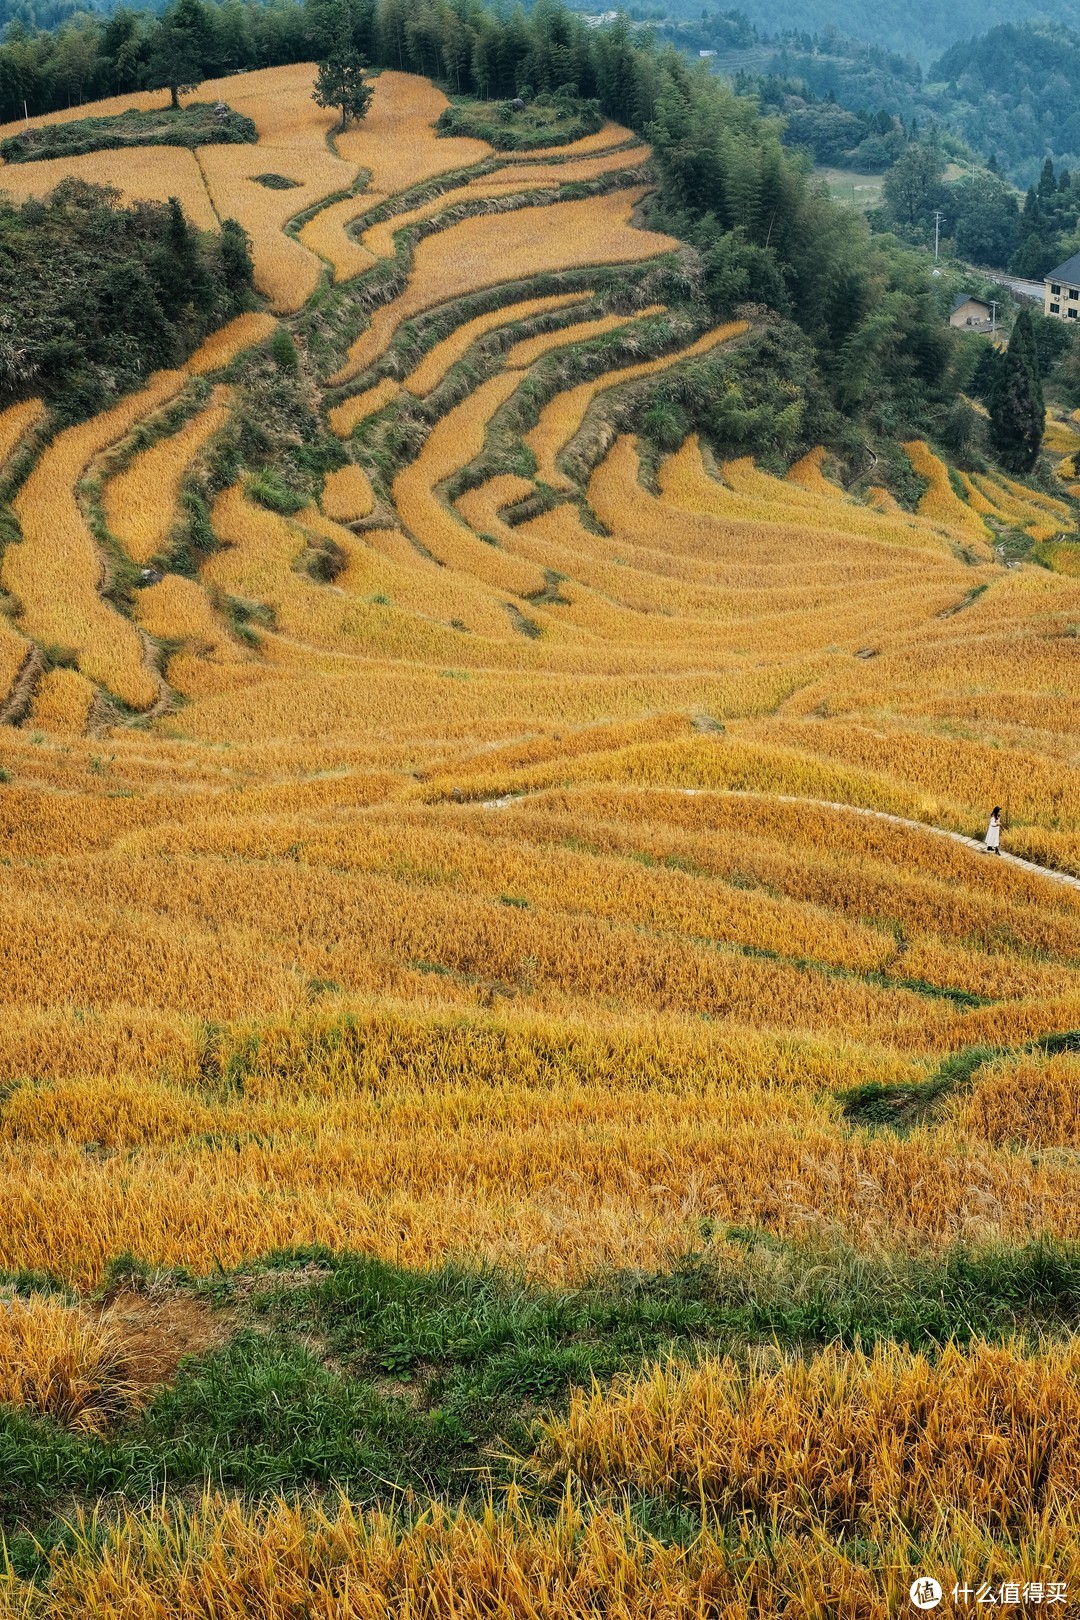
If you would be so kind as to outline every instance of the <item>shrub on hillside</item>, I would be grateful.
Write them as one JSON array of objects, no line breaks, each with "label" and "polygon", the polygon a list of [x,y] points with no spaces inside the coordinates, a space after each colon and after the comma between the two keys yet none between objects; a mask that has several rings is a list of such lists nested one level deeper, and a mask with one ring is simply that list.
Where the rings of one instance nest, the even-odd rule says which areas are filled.
[{"label": "shrub on hillside", "polygon": [[176,201],[121,206],[115,191],[67,179],[48,198],[31,198],[19,206],[0,195],[0,308],[5,312],[0,337],[0,408],[26,391],[40,393],[72,420],[89,415],[141,382],[154,369],[180,363],[202,339],[251,302],[251,270],[242,229],[230,220],[218,238],[193,231]]}]

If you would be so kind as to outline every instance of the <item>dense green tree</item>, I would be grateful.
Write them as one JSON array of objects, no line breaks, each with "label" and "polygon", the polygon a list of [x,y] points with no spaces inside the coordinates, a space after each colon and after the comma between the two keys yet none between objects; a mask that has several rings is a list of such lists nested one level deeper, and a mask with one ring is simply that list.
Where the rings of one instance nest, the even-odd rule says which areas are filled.
[{"label": "dense green tree", "polygon": [[367,77],[368,62],[354,42],[353,20],[347,0],[333,0],[330,4],[317,0],[312,8],[316,36],[322,50],[312,97],[320,107],[341,109],[341,129],[363,118],[371,102],[372,90]]},{"label": "dense green tree", "polygon": [[372,90],[367,78],[367,62],[360,53],[350,48],[337,50],[319,63],[313,96],[318,106],[340,109],[342,130],[351,122],[363,119],[371,100]]},{"label": "dense green tree", "polygon": [[1006,352],[996,360],[988,394],[991,443],[998,458],[1008,470],[1020,473],[1030,472],[1040,451],[1044,428],[1045,410],[1038,368],[1038,360],[1030,316],[1022,310],[1014,326]]},{"label": "dense green tree", "polygon": [[164,241],[149,263],[157,298],[168,319],[174,320],[179,317],[187,304],[200,300],[207,293],[207,284],[196,238],[176,198],[170,198],[168,204],[168,218]]},{"label": "dense green tree", "polygon": [[895,219],[912,226],[925,217],[934,204],[936,190],[940,186],[946,167],[945,155],[936,141],[909,143],[900,158],[886,176],[883,188],[886,205]]},{"label": "dense green tree", "polygon": [[162,17],[153,39],[148,66],[148,82],[151,88],[169,88],[172,107],[179,107],[179,95],[196,89],[204,76],[203,62],[210,33],[209,19],[201,0],[174,0]]},{"label": "dense green tree", "polygon": [[108,69],[111,79],[110,88],[115,95],[137,88],[140,73],[145,67],[148,48],[145,32],[140,15],[120,5],[113,13],[106,24],[101,37],[100,50],[109,65]]},{"label": "dense green tree", "polygon": [[228,218],[223,221],[219,242],[219,255],[223,279],[231,296],[238,297],[253,285],[253,267],[247,234],[235,219]]},{"label": "dense green tree", "polygon": [[1045,381],[1074,347],[1075,333],[1071,324],[1031,311],[1029,318],[1031,324],[1040,380]]},{"label": "dense green tree", "polygon": [[1067,158],[1080,153],[1080,39],[1074,30],[1080,18],[1073,16],[1071,29],[1044,22],[1007,22],[952,46],[928,71],[928,78],[956,87],[943,111],[951,128],[976,151],[994,151],[1005,167],[1027,180],[1042,168],[1038,183],[1041,197],[1053,194],[1053,161],[1043,159],[1048,152]]},{"label": "dense green tree", "polygon": [[1025,306],[1017,316],[1009,341],[1008,349],[1022,357],[1031,374],[1034,396],[1039,409],[1040,421],[1046,414],[1042,387],[1040,358],[1035,333],[1032,313]]},{"label": "dense green tree", "polygon": [[953,227],[957,253],[963,258],[976,264],[992,266],[1006,266],[1016,249],[1019,230],[1019,215],[1014,193],[1004,182],[990,174],[981,174],[955,188],[955,223]]}]

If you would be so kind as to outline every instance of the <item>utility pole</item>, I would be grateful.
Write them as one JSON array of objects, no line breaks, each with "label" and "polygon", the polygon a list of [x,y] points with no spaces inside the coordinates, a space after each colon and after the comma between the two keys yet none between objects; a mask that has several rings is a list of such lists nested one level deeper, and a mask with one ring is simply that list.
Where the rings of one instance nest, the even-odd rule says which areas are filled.
[{"label": "utility pole", "polygon": [[997,301],[991,300],[990,306],[991,308],[991,334],[992,344],[996,333],[996,311],[998,306]]},{"label": "utility pole", "polygon": [[943,214],[941,210],[935,210],[934,214],[935,230],[935,264],[938,260],[939,254],[939,247],[940,227]]}]

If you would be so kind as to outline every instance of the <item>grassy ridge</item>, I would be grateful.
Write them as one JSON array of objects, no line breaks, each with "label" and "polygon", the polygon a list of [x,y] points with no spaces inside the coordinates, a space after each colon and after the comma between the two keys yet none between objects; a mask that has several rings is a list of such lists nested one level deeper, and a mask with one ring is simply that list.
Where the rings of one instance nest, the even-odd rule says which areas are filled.
[{"label": "grassy ridge", "polygon": [[[532,1418],[565,1409],[572,1391],[671,1358],[692,1362],[705,1354],[742,1354],[762,1342],[804,1351],[830,1343],[868,1348],[885,1341],[913,1349],[1070,1333],[1080,1319],[1080,1246],[1038,1241],[1016,1248],[956,1249],[932,1258],[861,1255],[845,1248],[810,1250],[759,1231],[730,1229],[664,1274],[608,1275],[571,1292],[523,1285],[510,1275],[448,1267],[416,1273],[364,1256],[309,1249],[280,1254],[239,1273],[171,1284],[228,1313],[228,1342],[183,1362],[177,1380],[103,1435],[79,1434],[25,1411],[0,1407],[0,1523],[15,1570],[30,1578],[61,1531],[58,1517],[106,1495],[142,1505],[167,1482],[172,1490],[212,1485],[249,1496],[342,1487],[361,1505],[479,1501],[514,1476],[512,1456],[528,1453]],[[127,1259],[115,1265],[107,1289],[151,1286],[145,1270]],[[23,1277],[15,1286],[40,1289],[45,1279]]]},{"label": "grassy ridge", "polygon": [[229,108],[219,120],[213,104],[193,102],[182,108],[165,108],[146,111],[134,109],[118,115],[80,119],[27,130],[0,142],[0,155],[6,163],[19,163],[74,156],[95,151],[161,145],[178,146],[191,149],[208,144],[254,143],[258,137],[254,120]]}]

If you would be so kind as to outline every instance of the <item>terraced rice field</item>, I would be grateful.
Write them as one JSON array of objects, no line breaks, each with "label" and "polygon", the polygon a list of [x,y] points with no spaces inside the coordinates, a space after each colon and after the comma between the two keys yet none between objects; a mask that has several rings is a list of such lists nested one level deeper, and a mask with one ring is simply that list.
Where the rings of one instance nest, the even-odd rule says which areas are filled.
[{"label": "terraced rice field", "polygon": [[[820,446],[781,475],[691,437],[663,454],[636,429],[650,390],[754,340],[753,320],[707,329],[669,311],[652,277],[679,245],[642,221],[645,186],[607,188],[616,156],[642,161],[620,128],[521,162],[433,132],[444,99],[421,79],[382,74],[369,121],[327,146],[332,116],[312,107],[310,67],[267,70],[210,88],[257,121],[259,144],[198,152],[204,197],[252,231],[259,288],[296,339],[296,404],[324,427],[319,501],[286,503],[237,449],[258,398],[277,318],[253,312],[109,412],[49,437],[11,494],[22,537],[5,546],[0,582],[0,1275],[23,1279],[0,1311],[0,1411],[20,1424],[10,1456],[59,1433],[65,1513],[112,1489],[110,1435],[195,1433],[200,1374],[146,1361],[149,1323],[199,1355],[216,1404],[258,1388],[259,1437],[220,1447],[209,1497],[179,1447],[106,1517],[58,1539],[35,1596],[20,1566],[0,1575],[0,1615],[512,1614],[640,1616],[898,1614],[913,1576],[1076,1583],[1079,1384],[1068,1291],[1080,1229],[1080,688],[1075,677],[1080,580],[1064,566],[1006,565],[1002,534],[1068,549],[1073,507],[998,476],[956,477],[924,442],[904,447],[925,490],[914,511],[842,488]],[[439,173],[483,194],[494,172],[545,186],[561,160],[597,194],[444,221],[430,210],[383,284],[348,229],[370,195],[400,200]],[[452,1380],[474,1341],[499,1347],[484,1422],[512,1383],[530,1423],[480,1440]],[[367,1510],[385,1484],[374,1413],[420,1458],[397,1516]],[[0,415],[0,474],[44,422],[32,400]],[[285,1431],[310,1439],[257,1504],[250,1479]],[[1005,809],[1004,849],[1038,869],[984,856],[944,833],[980,836],[992,805]],[[544,1315],[548,1361],[514,1348],[509,1322],[523,1309]],[[455,1506],[513,1452],[510,1494]],[[446,1484],[433,1461],[450,1433],[469,1467]],[[304,305],[319,284],[341,318],[329,337]],[[367,1288],[378,1301],[345,1339],[333,1325]],[[193,502],[212,538],[177,550]],[[160,573],[122,595],[110,586],[152,561]],[[442,1299],[430,1340],[411,1303]],[[271,192],[252,177],[273,169],[299,184]],[[339,1504],[307,1487],[353,1481]],[[133,156],[125,190],[152,183]],[[125,1451],[132,1479],[153,1446]]]}]

